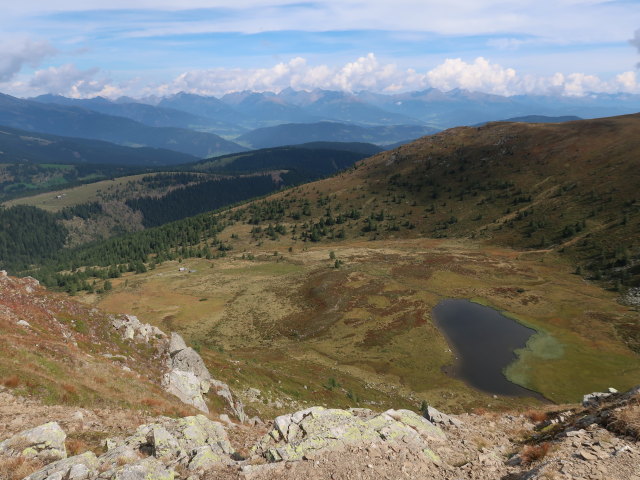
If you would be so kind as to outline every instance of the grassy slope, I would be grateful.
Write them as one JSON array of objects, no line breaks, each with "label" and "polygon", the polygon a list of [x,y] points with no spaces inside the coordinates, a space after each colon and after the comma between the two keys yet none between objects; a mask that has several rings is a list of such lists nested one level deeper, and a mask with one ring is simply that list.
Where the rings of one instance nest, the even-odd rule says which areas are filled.
[{"label": "grassy slope", "polygon": [[[256,260],[243,260],[240,251],[220,260],[189,260],[184,263],[196,273],[178,272],[178,263],[172,261],[146,274],[114,280],[114,289],[109,295],[85,297],[108,311],[133,311],[148,322],[183,332],[191,341],[202,346],[203,355],[220,375],[241,391],[249,387],[261,388],[269,399],[286,398],[307,404],[417,407],[423,398],[436,406],[457,410],[481,407],[502,408],[533,403],[531,399],[491,398],[444,374],[441,368],[454,360],[445,340],[431,322],[431,310],[440,299],[451,297],[473,298],[510,313],[541,332],[537,342],[512,369],[512,378],[558,402],[577,401],[584,392],[615,386],[623,389],[637,382],[640,359],[618,339],[612,321],[638,321],[638,314],[614,302],[614,295],[579,279],[558,257],[546,255],[545,261],[509,249],[489,248],[477,243],[442,240],[347,242],[307,249],[293,240],[265,241],[261,248],[245,242],[251,238],[248,226],[235,225],[225,234],[238,236],[238,249],[254,255]],[[259,412],[277,413],[275,406],[257,403],[252,406]],[[333,268],[330,250],[345,264],[339,269]],[[341,388],[326,389],[330,378],[336,378]]]},{"label": "grassy slope", "polygon": [[[116,191],[120,188],[124,187],[130,182],[137,182],[142,178],[149,175],[154,175],[150,173],[117,178],[113,180],[107,180],[83,185],[71,188],[48,192],[32,196],[15,199],[4,203],[7,208],[16,205],[25,205],[34,206],[50,212],[56,212],[68,207],[99,200],[102,192],[107,193]],[[58,196],[62,196],[62,198],[55,198]]]},{"label": "grassy slope", "polygon": [[[293,399],[323,399],[332,404],[355,403],[354,395],[368,404],[399,402],[399,397],[414,405],[422,398],[447,408],[513,404],[513,399],[493,400],[442,374],[441,367],[452,361],[443,339],[429,320],[431,309],[441,297],[469,297],[503,310],[540,331],[508,373],[514,379],[557,401],[575,401],[586,391],[615,386],[623,388],[637,382],[640,360],[626,345],[637,346],[638,312],[616,303],[616,295],[573,275],[572,262],[597,263],[623,246],[632,260],[637,254],[638,222],[635,187],[640,183],[634,159],[640,150],[640,117],[626,117],[552,125],[492,124],[481,128],[456,128],[363,161],[358,167],[332,178],[298,187],[224,214],[231,223],[221,237],[235,248],[234,260],[194,261],[196,275],[173,278],[177,266],[121,281],[111,295],[97,301],[109,309],[131,308],[148,321],[169,324],[203,344],[207,361],[221,365],[245,362],[240,372],[221,369],[246,387],[261,384]],[[301,241],[311,225],[327,218],[356,209],[362,216],[328,228],[317,244]],[[278,276],[283,266],[257,266],[239,257],[244,250],[273,263],[273,250],[284,253],[286,261],[303,269]],[[251,233],[250,219],[261,218],[262,226],[280,221],[290,232],[276,241],[262,234]],[[331,269],[330,250],[347,263],[340,269]],[[323,386],[332,375],[344,388],[329,390]],[[565,227],[583,223],[581,232],[565,235]],[[257,216],[279,202],[281,213]],[[334,239],[342,228],[347,240]],[[285,253],[290,245],[295,255]],[[308,212],[299,216],[306,203]]]},{"label": "grassy slope", "polygon": [[[182,414],[188,410],[181,402],[161,390],[159,383],[162,368],[153,346],[136,344],[122,340],[111,326],[107,315],[60,294],[53,293],[34,285],[31,280],[0,277],[0,383],[12,389],[15,394],[33,396],[51,405],[62,404],[90,407],[123,407],[136,410],[153,410],[157,413],[173,415]],[[30,326],[25,328],[15,324],[20,320],[27,321]],[[124,366],[130,367],[128,371],[123,370]]]}]

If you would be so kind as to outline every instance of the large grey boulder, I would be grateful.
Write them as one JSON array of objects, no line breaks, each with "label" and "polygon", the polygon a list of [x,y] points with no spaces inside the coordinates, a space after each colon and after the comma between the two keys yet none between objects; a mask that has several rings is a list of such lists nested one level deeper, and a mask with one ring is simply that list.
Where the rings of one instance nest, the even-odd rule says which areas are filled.
[{"label": "large grey boulder", "polygon": [[431,422],[435,424],[446,425],[460,426],[464,423],[456,418],[452,416],[443,413],[433,407],[428,406],[424,412],[424,417]]},{"label": "large grey boulder", "polygon": [[203,394],[207,393],[209,389],[209,383],[204,383],[192,372],[184,371],[172,369],[162,377],[162,387],[169,393],[176,396],[184,403],[193,406],[203,412],[208,413],[209,410],[204,399]]},{"label": "large grey boulder", "polygon": [[9,456],[21,456],[29,458],[36,458],[46,462],[56,461],[67,457],[65,445],[66,435],[57,422],[50,422],[19,433],[0,443],[0,453]]},{"label": "large grey boulder", "polygon": [[289,461],[314,458],[318,455],[328,451],[340,451],[350,445],[369,444],[375,442],[398,442],[412,446],[434,462],[439,462],[439,457],[430,449],[430,444],[439,443],[446,439],[444,432],[424,418],[413,412],[405,410],[390,410],[382,414],[377,414],[365,409],[350,410],[328,409],[321,407],[314,407],[288,415],[275,418],[274,428],[254,449],[254,453],[258,453],[270,461]]},{"label": "large grey boulder", "polygon": [[24,480],[46,480],[55,475],[59,475],[66,480],[86,480],[94,477],[97,472],[98,464],[96,456],[93,452],[87,452],[82,454],[57,461],[50,464],[26,477]]},{"label": "large grey boulder", "polygon": [[208,409],[204,397],[210,390],[225,400],[238,419],[243,423],[246,419],[243,404],[235,398],[227,384],[213,378],[201,357],[195,350],[187,346],[182,337],[177,332],[172,332],[169,340],[167,365],[168,371],[163,377],[161,386],[168,392],[176,396],[185,403],[191,405],[208,414]]},{"label": "large grey boulder", "polygon": [[173,369],[182,371],[191,372],[202,382],[210,382],[212,377],[199,354],[193,349],[189,347],[177,351],[170,355],[170,368]]}]

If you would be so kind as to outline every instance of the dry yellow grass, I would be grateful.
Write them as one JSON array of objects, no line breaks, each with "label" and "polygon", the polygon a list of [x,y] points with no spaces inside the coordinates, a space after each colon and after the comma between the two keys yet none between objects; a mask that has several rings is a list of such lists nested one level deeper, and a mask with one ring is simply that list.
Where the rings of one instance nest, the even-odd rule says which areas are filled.
[{"label": "dry yellow grass", "polygon": [[6,457],[0,456],[0,480],[20,480],[42,468],[44,465],[39,461],[22,457]]},{"label": "dry yellow grass", "polygon": [[614,410],[612,419],[609,424],[610,429],[619,433],[630,436],[640,441],[640,395],[636,395],[630,399],[627,405],[621,408]]},{"label": "dry yellow grass", "polygon": [[[443,298],[470,298],[506,312],[544,333],[514,370],[514,378],[560,402],[574,402],[585,392],[601,389],[597,378],[618,379],[620,389],[629,388],[640,371],[640,360],[618,339],[609,320],[638,316],[614,301],[614,295],[584,282],[550,253],[545,262],[510,249],[490,248],[469,241],[419,239],[372,242],[346,241],[328,246],[295,246],[290,253],[282,244],[266,242],[261,248],[246,241],[225,258],[215,260],[189,259],[182,263],[168,262],[149,272],[114,280],[114,289],[106,295],[83,297],[108,311],[133,313],[167,331],[178,330],[190,344],[197,346],[213,373],[239,391],[253,386],[265,392],[265,397],[335,405],[367,406],[370,401],[383,405],[417,407],[422,399],[451,412],[480,407],[491,410],[536,404],[531,399],[491,398],[442,373],[441,367],[454,361],[445,339],[431,321],[431,309]],[[279,414],[268,398],[262,398],[251,406],[261,415]],[[328,390],[323,386],[333,376],[345,388]],[[345,263],[339,270],[331,267],[330,250]],[[233,227],[241,242],[247,240],[241,225]],[[594,367],[589,371],[575,367],[586,362]],[[284,253],[283,258],[272,256],[275,248]],[[178,272],[180,265],[196,273]],[[345,397],[350,390],[359,401]],[[241,259],[251,253],[257,260]]]}]

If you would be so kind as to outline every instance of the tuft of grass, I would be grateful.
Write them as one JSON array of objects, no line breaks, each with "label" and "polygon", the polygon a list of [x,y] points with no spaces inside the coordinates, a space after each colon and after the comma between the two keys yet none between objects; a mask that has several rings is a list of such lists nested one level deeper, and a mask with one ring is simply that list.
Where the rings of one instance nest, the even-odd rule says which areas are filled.
[{"label": "tuft of grass", "polygon": [[20,378],[16,375],[11,375],[13,376],[3,378],[0,382],[3,385],[8,388],[15,388],[19,386],[20,382]]},{"label": "tuft of grass", "polygon": [[549,453],[551,445],[549,442],[545,442],[538,445],[529,445],[524,448],[521,455],[522,462],[526,464],[530,464],[543,458]]},{"label": "tuft of grass", "polygon": [[545,421],[549,418],[548,417],[547,413],[539,410],[530,410],[525,413],[525,417],[532,421],[534,423],[540,423]]},{"label": "tuft of grass", "polygon": [[608,425],[608,428],[613,431],[630,436],[636,440],[640,440],[640,393],[631,398],[625,407],[615,410],[612,416],[612,419]]},{"label": "tuft of grass", "polygon": [[65,383],[63,384],[62,385],[62,389],[66,392],[71,395],[77,395],[78,391],[76,386],[69,384]]},{"label": "tuft of grass", "polygon": [[75,438],[71,438],[66,440],[65,444],[67,452],[69,456],[73,456],[78,455],[85,452],[89,450],[88,446],[83,440]]},{"label": "tuft of grass", "polygon": [[154,408],[160,407],[163,403],[163,402],[155,398],[145,397],[139,402],[143,405],[147,407]]},{"label": "tuft of grass", "polygon": [[0,456],[0,480],[20,480],[41,469],[44,465],[39,461],[22,457],[4,457]]}]

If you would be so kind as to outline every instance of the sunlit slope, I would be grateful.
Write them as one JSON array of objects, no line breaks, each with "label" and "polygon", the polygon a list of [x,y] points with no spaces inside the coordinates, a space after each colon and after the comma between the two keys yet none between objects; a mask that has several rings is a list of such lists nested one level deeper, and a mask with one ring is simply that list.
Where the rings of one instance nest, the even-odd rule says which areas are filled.
[{"label": "sunlit slope", "polygon": [[[555,250],[561,252],[593,277],[610,276],[612,284],[637,285],[639,270],[633,266],[640,252],[638,241],[640,222],[637,187],[640,183],[640,115],[553,124],[493,123],[480,127],[455,128],[365,160],[346,173],[287,192],[274,199],[282,202],[282,221],[296,221],[296,216],[309,224],[322,222],[323,238],[329,238],[341,231],[340,236],[364,236],[369,239],[396,237],[468,237],[482,239],[489,243],[531,250]],[[340,215],[347,215],[342,224],[326,226]],[[306,201],[308,215],[297,216]]]}]

